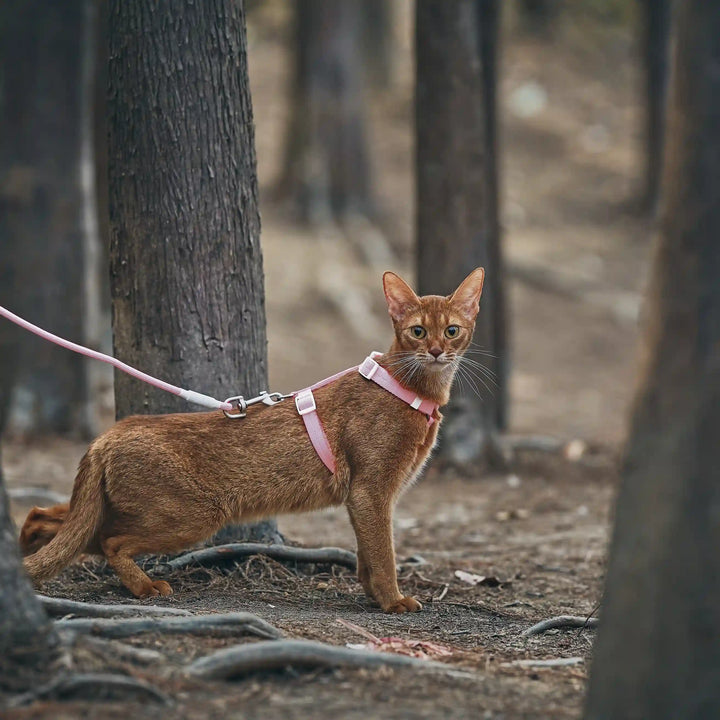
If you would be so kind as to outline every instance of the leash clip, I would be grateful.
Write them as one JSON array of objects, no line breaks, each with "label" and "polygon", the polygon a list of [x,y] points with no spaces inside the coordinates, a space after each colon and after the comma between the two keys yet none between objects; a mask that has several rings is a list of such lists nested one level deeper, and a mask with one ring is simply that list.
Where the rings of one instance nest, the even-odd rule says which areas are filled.
[{"label": "leash clip", "polygon": [[234,396],[226,399],[225,402],[232,405],[236,408],[237,412],[232,412],[225,410],[222,411],[228,419],[240,419],[246,417],[248,407],[261,403],[270,406],[272,406],[292,396],[293,395],[284,395],[278,392],[269,393],[263,389],[258,396],[247,400],[242,396]]}]

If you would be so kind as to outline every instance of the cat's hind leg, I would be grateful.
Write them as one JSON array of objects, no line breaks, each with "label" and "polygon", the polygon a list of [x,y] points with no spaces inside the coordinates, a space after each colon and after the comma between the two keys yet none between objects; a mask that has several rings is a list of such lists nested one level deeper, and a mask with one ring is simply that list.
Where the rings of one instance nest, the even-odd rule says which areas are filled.
[{"label": "cat's hind leg", "polygon": [[122,583],[135,597],[142,598],[160,595],[172,595],[172,588],[168,583],[162,580],[153,581],[147,574],[143,572],[133,559],[137,555],[155,550],[140,538],[130,535],[118,535],[102,540],[101,545],[108,563],[118,575]]}]

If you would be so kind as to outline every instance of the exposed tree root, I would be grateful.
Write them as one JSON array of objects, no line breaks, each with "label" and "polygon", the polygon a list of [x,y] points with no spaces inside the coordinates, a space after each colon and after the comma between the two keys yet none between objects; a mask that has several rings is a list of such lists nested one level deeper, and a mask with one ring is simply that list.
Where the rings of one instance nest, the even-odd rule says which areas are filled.
[{"label": "exposed tree root", "polygon": [[110,605],[87,603],[65,599],[46,596],[38,594],[37,597],[50,617],[63,617],[67,615],[74,615],[79,617],[94,618],[131,617],[152,615],[159,616],[190,616],[191,614],[188,610],[154,605],[136,605],[124,604]]},{"label": "exposed tree root", "polygon": [[234,613],[180,617],[97,619],[88,618],[66,619],[55,621],[56,629],[109,638],[124,638],[139,634],[151,632],[162,634],[174,634],[185,633],[203,635],[227,636],[249,634],[268,639],[274,639],[282,636],[280,631],[254,614],[242,612]]},{"label": "exposed tree root", "polygon": [[173,570],[194,565],[209,566],[217,565],[255,555],[265,555],[278,561],[291,561],[305,563],[332,564],[344,566],[354,570],[357,564],[357,558],[355,554],[347,550],[335,547],[305,548],[282,545],[268,545],[257,543],[234,543],[197,550],[187,553],[171,560],[166,563],[155,568],[155,573],[163,574]]},{"label": "exposed tree root", "polygon": [[194,676],[212,679],[231,679],[253,672],[278,670],[289,667],[319,668],[400,666],[455,675],[459,677],[474,677],[471,673],[463,672],[442,663],[397,654],[359,650],[334,646],[312,641],[298,640],[283,640],[230,647],[199,659],[187,666],[186,671]]},{"label": "exposed tree root", "polygon": [[27,705],[37,700],[54,698],[59,699],[78,696],[107,699],[126,699],[130,696],[147,701],[155,702],[167,705],[171,703],[170,698],[148,683],[123,675],[103,673],[84,673],[71,675],[63,675],[40,687],[11,699],[8,704],[11,708]]},{"label": "exposed tree root", "polygon": [[554,629],[587,628],[593,629],[598,627],[599,622],[599,618],[572,616],[557,616],[545,620],[534,625],[523,632],[523,636],[528,637],[546,632],[547,630]]},{"label": "exposed tree root", "polygon": [[584,658],[580,657],[571,657],[569,658],[537,659],[524,659],[501,663],[501,667],[513,667],[542,668],[566,667],[585,663]]}]

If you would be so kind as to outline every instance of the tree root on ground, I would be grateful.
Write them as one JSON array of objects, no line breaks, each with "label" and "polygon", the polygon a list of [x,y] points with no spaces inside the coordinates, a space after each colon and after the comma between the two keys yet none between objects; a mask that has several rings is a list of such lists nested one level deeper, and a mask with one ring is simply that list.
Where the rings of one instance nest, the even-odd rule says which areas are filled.
[{"label": "tree root on ground", "polygon": [[11,699],[8,707],[21,707],[41,699],[63,699],[77,696],[107,699],[126,699],[130,696],[145,701],[150,701],[168,705],[172,704],[170,698],[153,686],[143,681],[123,675],[104,673],[80,673],[82,674],[63,675],[40,687]]},{"label": "tree root on ground", "polygon": [[186,672],[191,675],[208,679],[232,679],[252,672],[279,670],[289,667],[320,668],[352,667],[357,668],[369,668],[385,666],[398,666],[444,673],[459,677],[473,678],[474,674],[462,671],[442,663],[408,656],[339,647],[312,641],[298,640],[283,640],[230,647],[196,660],[186,667]]},{"label": "tree root on ground", "polygon": [[54,625],[60,630],[109,638],[124,638],[139,634],[151,632],[162,634],[174,634],[185,633],[201,635],[227,636],[249,634],[268,639],[274,639],[282,636],[280,631],[254,614],[244,612],[183,617],[152,617],[105,619],[82,618],[57,620]]},{"label": "tree root on ground", "polygon": [[39,594],[37,596],[47,613],[51,617],[59,618],[69,615],[88,618],[104,618],[146,616],[151,615],[162,616],[190,616],[191,614],[188,610],[154,605],[137,605],[123,604],[111,605],[88,603],[46,596]]},{"label": "tree root on ground", "polygon": [[572,616],[557,616],[545,620],[534,625],[523,632],[522,635],[528,637],[543,633],[548,630],[555,629],[585,628],[592,629],[597,628],[599,624],[599,618]]},{"label": "tree root on ground", "polygon": [[259,543],[233,543],[193,551],[182,555],[156,567],[154,571],[157,574],[166,574],[174,570],[194,565],[209,566],[217,565],[255,555],[264,555],[279,561],[292,561],[302,563],[329,564],[340,565],[355,570],[357,565],[357,558],[355,554],[347,550],[335,547],[305,548],[283,545],[267,545]]}]

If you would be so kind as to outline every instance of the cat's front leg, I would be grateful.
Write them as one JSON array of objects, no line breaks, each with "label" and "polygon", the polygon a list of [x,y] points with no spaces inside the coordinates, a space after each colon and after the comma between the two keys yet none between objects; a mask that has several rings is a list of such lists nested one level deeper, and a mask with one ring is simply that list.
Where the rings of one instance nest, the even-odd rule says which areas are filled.
[{"label": "cat's front leg", "polygon": [[393,503],[392,498],[384,495],[381,488],[364,488],[360,482],[353,483],[347,504],[348,512],[356,535],[358,550],[358,576],[367,595],[377,601],[385,612],[392,613],[417,612],[422,608],[421,604],[411,596],[402,596],[397,583],[397,575],[392,533],[392,517]]}]

